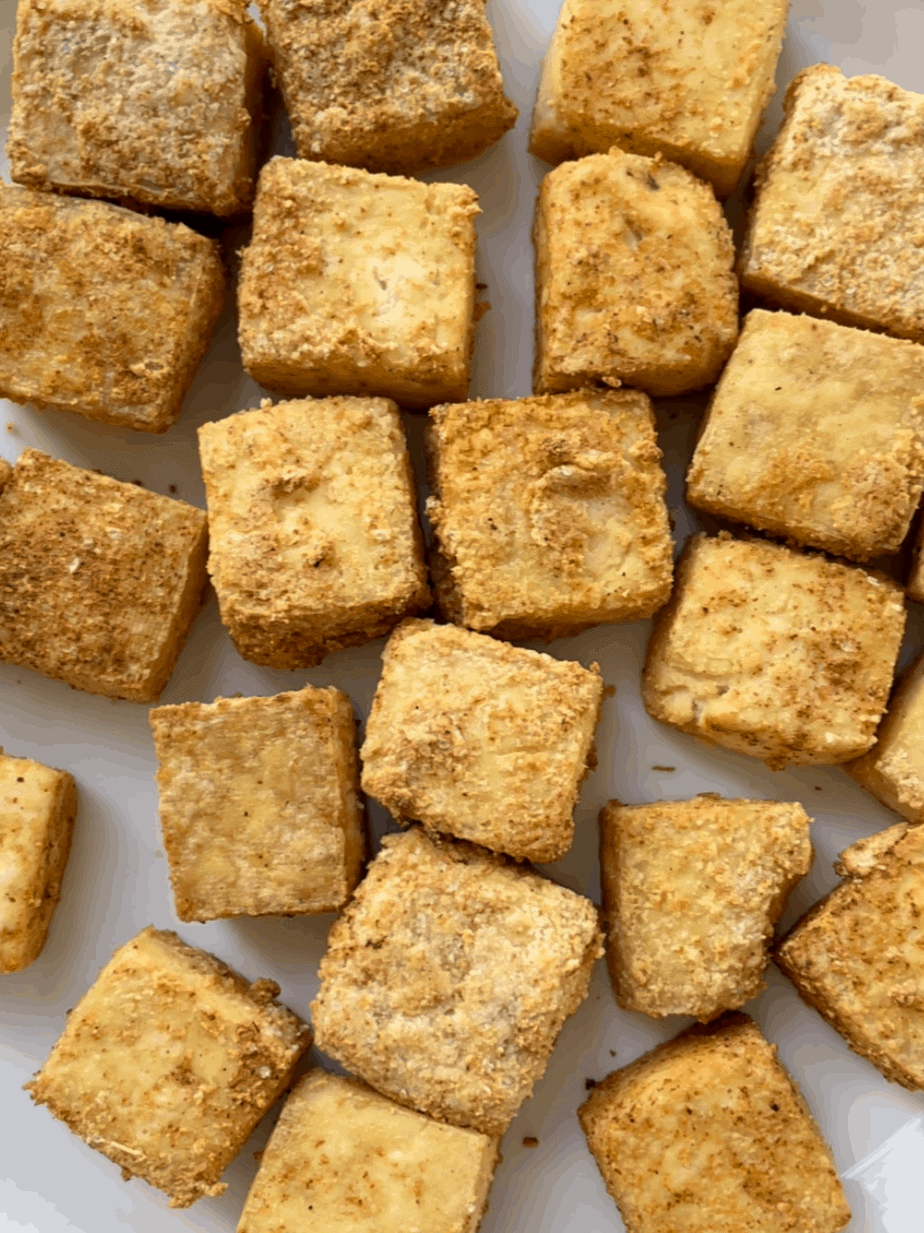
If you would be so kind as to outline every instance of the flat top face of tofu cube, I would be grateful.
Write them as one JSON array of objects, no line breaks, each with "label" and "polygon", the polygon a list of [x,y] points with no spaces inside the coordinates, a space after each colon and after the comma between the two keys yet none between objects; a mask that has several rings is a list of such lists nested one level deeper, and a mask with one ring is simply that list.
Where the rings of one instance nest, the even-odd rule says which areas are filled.
[{"label": "flat top face of tofu cube", "polygon": [[862,759],[845,767],[848,773],[895,810],[915,822],[924,821],[924,656],[920,656],[903,677],[890,700],[888,710],[878,730],[876,743]]}]

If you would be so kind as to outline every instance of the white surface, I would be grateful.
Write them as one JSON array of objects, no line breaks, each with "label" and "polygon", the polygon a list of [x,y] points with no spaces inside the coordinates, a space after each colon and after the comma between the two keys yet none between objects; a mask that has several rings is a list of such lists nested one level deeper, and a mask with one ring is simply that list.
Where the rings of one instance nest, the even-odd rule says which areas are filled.
[{"label": "white surface", "polygon": [[[266,975],[280,982],[283,1000],[303,1015],[317,985],[316,972],[330,918],[262,919],[182,926],[175,919],[157,823],[153,750],[145,707],[87,696],[23,670],[0,664],[0,741],[8,751],[72,770],[80,789],[79,823],[61,900],[43,956],[24,973],[0,978],[0,1214],[0,1231],[103,1233],[233,1230],[274,1115],[270,1116],[227,1172],[228,1194],[169,1213],[166,1198],[139,1181],[121,1182],[118,1170],[30,1101],[20,1086],[41,1064],[73,1005],[115,948],[151,921],[220,956],[251,979]],[[705,791],[801,801],[815,819],[816,862],[791,902],[784,927],[836,882],[830,863],[843,846],[895,820],[837,769],[773,773],[749,758],[710,750],[647,719],[637,692],[648,624],[595,629],[551,648],[558,656],[600,661],[606,683],[615,687],[598,734],[599,768],[584,784],[573,851],[550,875],[599,901],[596,815],[608,798],[638,802]],[[617,1009],[601,962],[586,1002],[565,1027],[545,1077],[508,1132],[482,1233],[613,1233],[623,1229],[574,1118],[588,1078],[599,1078],[685,1027],[686,1020],[657,1023]],[[924,1170],[924,1098],[890,1084],[803,1004],[775,969],[769,970],[767,991],[747,1007],[779,1050],[831,1144],[855,1211],[850,1233],[921,1233],[920,1176]],[[490,7],[508,90],[522,111],[517,128],[481,159],[433,178],[467,181],[481,197],[479,273],[493,307],[478,326],[473,395],[528,395],[532,357],[532,251],[529,232],[537,186],[546,168],[524,152],[539,64],[556,16],[557,0],[495,0]],[[148,487],[204,505],[194,437],[198,424],[254,404],[261,391],[241,372],[230,305],[179,424],[162,438],[120,433],[66,415],[42,415],[6,404],[0,409],[0,451],[11,461],[26,444]],[[822,59],[842,65],[848,73],[881,72],[904,87],[924,91],[924,7],[878,2],[795,0],[778,75],[781,88],[799,68]],[[318,669],[302,673],[269,672],[240,660],[220,626],[213,596],[198,619],[162,701],[210,700],[219,694],[270,694],[308,682],[341,685],[364,716],[377,682],[381,644],[331,657]],[[678,542],[696,525],[680,504],[681,484],[702,401],[659,407]],[[12,0],[0,0],[0,127],[8,118]],[[759,145],[764,150],[780,124],[782,88],[770,107]],[[921,609],[913,610],[905,653],[922,642]],[[411,441],[419,443],[420,417],[408,417]],[[385,815],[373,806],[373,828],[381,834]],[[538,1137],[539,1147],[523,1147],[524,1136]]]}]

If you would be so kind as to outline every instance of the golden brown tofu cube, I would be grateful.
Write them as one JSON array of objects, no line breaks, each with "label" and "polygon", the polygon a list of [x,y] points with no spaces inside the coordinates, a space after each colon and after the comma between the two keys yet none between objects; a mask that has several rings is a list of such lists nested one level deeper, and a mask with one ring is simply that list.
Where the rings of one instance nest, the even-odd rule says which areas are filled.
[{"label": "golden brown tofu cube", "polygon": [[434,571],[440,607],[450,620],[508,639],[556,638],[602,622],[632,621],[651,616],[669,597],[672,572],[672,543],[664,495],[666,484],[650,401],[638,391],[583,391],[558,395],[446,405],[432,410],[428,444],[434,495],[426,506],[440,548]]},{"label": "golden brown tofu cube", "polygon": [[304,1077],[288,1099],[268,1145],[236,1231],[242,1233],[382,1233],[475,1233],[482,1218],[497,1158],[497,1139],[479,1132],[445,1124],[399,1106],[357,1081],[315,1070]]},{"label": "golden brown tofu cube", "polygon": [[287,395],[385,395],[410,408],[467,398],[474,332],[476,193],[465,185],[433,184],[307,161],[275,158],[260,172],[252,242],[243,254],[238,297],[240,343],[244,368],[263,386]]},{"label": "golden brown tofu cube", "polygon": [[919,656],[899,681],[876,734],[876,743],[859,759],[843,766],[847,773],[882,803],[915,824],[924,823],[924,656]]},{"label": "golden brown tofu cube", "polygon": [[612,801],[600,814],[600,856],[608,967],[619,1006],[658,1018],[673,1014],[692,1015],[705,1022],[741,1006],[765,987],[762,978],[774,929],[795,886],[809,870],[812,859],[808,817],[800,804],[726,799],[707,793],[694,799],[627,806]]},{"label": "golden brown tofu cube", "polygon": [[314,666],[331,651],[368,642],[389,632],[404,616],[429,607],[429,592],[407,447],[397,406],[385,399],[335,398],[271,404],[201,426],[198,435],[209,510],[210,544],[209,569],[218,598],[221,617],[241,654],[254,662],[279,669]]},{"label": "golden brown tofu cube", "polygon": [[199,606],[205,583],[207,524],[203,510],[71,465],[29,448],[20,456],[0,498],[0,660],[23,666],[91,693],[141,702],[155,701],[167,683]]},{"label": "golden brown tofu cube", "polygon": [[687,479],[687,500],[697,508],[857,560],[899,551],[924,488],[924,346],[802,316],[755,310],[748,315],[737,346],[722,375],[707,415]]},{"label": "golden brown tofu cube", "polygon": [[756,196],[738,269],[744,287],[790,309],[828,316],[844,324],[885,330],[896,336],[924,342],[924,203],[920,191],[924,162],[920,132],[924,123],[924,96],[905,91],[880,76],[867,75],[846,79],[835,66],[819,63],[796,75],[786,94],[786,117],[777,139],[758,170]]},{"label": "golden brown tofu cube", "polygon": [[598,666],[560,660],[451,625],[409,619],[395,631],[384,650],[382,675],[374,698],[361,751],[363,790],[386,806],[397,818],[419,820],[430,833],[446,833],[522,859],[552,862],[569,851],[573,838],[573,810],[590,758],[604,690]]},{"label": "golden brown tofu cube", "polygon": [[164,432],[179,418],[183,399],[204,354],[223,303],[225,277],[218,244],[183,226],[107,204],[0,186],[0,395],[45,410],[74,412],[92,420],[145,432]]},{"label": "golden brown tofu cube", "polygon": [[259,107],[265,63],[262,35],[247,13],[246,0],[148,0],[141,6],[130,0],[108,0],[104,7],[94,0],[20,0],[13,51],[12,108],[7,149],[12,179],[33,188],[109,198],[128,198],[162,207],[231,215],[248,209],[253,199],[255,147],[253,115]]},{"label": "golden brown tofu cube", "polygon": [[620,1209],[627,1233],[716,1233],[718,1229],[754,1233],[839,1233],[852,1217],[829,1150],[800,1093],[753,1021],[736,1013],[707,1028],[696,1027],[608,1076],[579,1111],[580,1120],[608,1190]]},{"label": "golden brown tofu cube", "polygon": [[599,384],[638,386],[653,395],[676,395],[713,382],[732,349],[738,332],[738,294],[731,232],[711,189],[680,166],[613,149],[607,154],[592,155],[556,168],[542,181],[533,232],[536,254],[536,359],[533,388],[539,393],[554,393]]},{"label": "golden brown tofu cube", "polygon": [[738,541],[724,532],[714,538],[701,535],[690,538],[679,561],[671,603],[659,614],[649,644],[642,685],[645,706],[651,716],[711,743],[763,759],[774,770],[790,765],[837,764],[856,758],[871,746],[888,696],[906,622],[902,590],[888,577],[763,541]]},{"label": "golden brown tofu cube", "polygon": [[388,837],[345,912],[331,927],[328,951],[320,965],[321,987],[311,1009],[318,1047],[392,1099],[454,1125],[473,1127],[491,1136],[502,1134],[542,1074],[563,1024],[586,997],[591,968],[602,952],[597,910],[590,901],[543,878],[526,867],[469,844],[433,840],[418,828]]},{"label": "golden brown tofu cube", "polygon": [[213,956],[184,944],[175,934],[147,928],[119,949],[71,1014],[46,1063],[27,1086],[35,1103],[44,1105],[90,1146],[121,1166],[124,1179],[138,1176],[169,1195],[171,1207],[186,1207],[201,1197],[221,1195],[228,1186],[219,1179],[259,1121],[291,1081],[295,1065],[310,1044],[310,1031],[293,1013],[273,1001],[280,990],[274,982],[260,979],[252,985]]},{"label": "golden brown tofu cube", "polygon": [[0,749],[0,974],[21,971],[37,959],[45,943],[51,918],[60,898],[61,886],[69,854],[77,804],[76,786],[72,775],[31,760],[5,755]]}]

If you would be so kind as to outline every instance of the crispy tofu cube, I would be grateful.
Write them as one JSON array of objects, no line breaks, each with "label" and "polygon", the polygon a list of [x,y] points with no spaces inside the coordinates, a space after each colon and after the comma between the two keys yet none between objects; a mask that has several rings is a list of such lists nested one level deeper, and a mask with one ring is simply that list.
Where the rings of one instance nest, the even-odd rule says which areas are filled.
[{"label": "crispy tofu cube", "polygon": [[774,929],[795,886],[809,870],[812,859],[808,817],[800,804],[725,799],[706,793],[694,799],[628,806],[612,801],[601,812],[600,864],[607,931],[606,958],[618,1005],[657,1018],[672,1014],[692,1015],[705,1022],[741,1006],[765,987],[762,978]]},{"label": "crispy tofu cube", "polygon": [[592,155],[556,168],[541,183],[533,233],[536,252],[536,358],[533,387],[537,393],[555,393],[598,384],[637,386],[653,395],[673,396],[713,382],[733,347],[738,331],[738,288],[732,269],[734,254],[731,232],[710,187],[679,166],[613,149],[607,154]]},{"label": "crispy tofu cube", "polygon": [[147,928],[118,950],[74,1010],[44,1066],[27,1086],[35,1103],[44,1105],[90,1146],[122,1167],[123,1179],[138,1176],[169,1195],[171,1207],[186,1207],[201,1197],[221,1195],[228,1187],[219,1179],[259,1121],[291,1081],[295,1065],[310,1044],[310,1031],[293,1013],[273,1001],[280,990],[274,982],[260,979],[252,985],[213,956],[184,944],[175,934]]},{"label": "crispy tofu cube", "polygon": [[29,448],[20,456],[0,498],[0,660],[23,666],[91,693],[141,702],[156,701],[167,682],[199,607],[205,583],[207,527],[203,510],[71,465]]},{"label": "crispy tofu cube", "polygon": [[896,336],[924,342],[924,201],[919,190],[924,173],[924,149],[920,136],[924,123],[924,96],[905,91],[880,76],[866,75],[848,79],[834,66],[819,63],[796,75],[786,94],[786,117],[777,139],[758,170],[757,194],[738,268],[743,287],[790,309],[828,316],[844,324],[884,330]]},{"label": "crispy tofu cube", "polygon": [[354,1080],[316,1070],[305,1076],[288,1099],[263,1156],[259,1171],[245,1205],[237,1233],[332,1233],[349,1227],[350,1233],[477,1233],[498,1156],[497,1139],[473,1130],[447,1125],[401,1107]]},{"label": "crispy tofu cube", "polygon": [[899,551],[924,488],[924,346],[823,321],[755,310],[748,315],[737,346],[722,376],[706,418],[687,479],[687,500],[697,508],[857,560]]},{"label": "crispy tofu cube", "polygon": [[251,245],[244,251],[238,295],[240,343],[244,368],[265,387],[287,395],[370,394],[387,396],[410,408],[467,398],[474,332],[476,193],[466,186],[446,183],[433,184],[308,161],[274,158],[261,170]]},{"label": "crispy tofu cube", "polygon": [[472,1127],[492,1136],[502,1134],[543,1073],[561,1027],[586,996],[591,969],[602,952],[597,910],[590,901],[484,849],[467,844],[429,839],[418,827],[406,833],[385,836],[381,850],[345,912],[331,927],[328,951],[320,965],[321,987],[311,1009],[318,1047],[392,1099],[454,1125]]},{"label": "crispy tofu cube", "polygon": [[248,209],[253,199],[255,148],[253,115],[259,108],[266,57],[260,30],[247,14],[246,0],[148,0],[141,6],[130,0],[107,0],[105,7],[93,0],[20,0],[13,51],[12,108],[7,149],[12,179],[32,188],[108,198],[128,198],[162,207],[231,215]]},{"label": "crispy tofu cube", "polygon": [[578,1115],[608,1190],[619,1208],[628,1233],[716,1233],[717,1229],[756,1233],[838,1233],[852,1218],[830,1151],[799,1092],[754,1023],[744,1015],[736,1013],[707,1028],[696,1027],[648,1053],[598,1085]]},{"label": "crispy tofu cube", "polygon": [[330,651],[365,643],[388,633],[405,615],[428,608],[429,593],[407,445],[397,407],[386,399],[344,398],[269,404],[199,428],[200,451],[209,509],[210,544],[209,571],[218,596],[221,617],[242,656],[265,666],[294,669],[315,665]]},{"label": "crispy tofu cube", "polygon": [[47,410],[75,412],[89,419],[140,431],[164,432],[178,419],[185,395],[204,354],[223,303],[225,276],[218,244],[183,226],[107,204],[0,186],[0,395]]},{"label": "crispy tofu cube", "polygon": [[876,743],[859,759],[843,766],[847,773],[882,803],[915,824],[924,823],[924,656],[919,656],[898,683],[876,735]]},{"label": "crispy tofu cube", "polygon": [[556,638],[602,622],[631,621],[651,616],[669,597],[672,572],[672,544],[664,495],[666,484],[650,401],[637,391],[590,391],[515,400],[494,400],[442,406],[432,410],[428,444],[434,495],[426,507],[438,541],[437,592],[441,609],[452,621],[508,639]]},{"label": "crispy tofu cube", "polygon": [[520,648],[450,625],[410,619],[394,631],[383,653],[383,670],[368,719],[362,751],[362,787],[400,819],[419,820],[430,833],[446,833],[522,859],[553,862],[569,851],[573,838],[573,812],[581,783],[593,754],[593,740],[604,691],[599,669]]},{"label": "crispy tofu cube", "polygon": [[45,943],[51,918],[60,898],[62,881],[69,854],[77,806],[76,786],[72,775],[31,760],[5,755],[0,749],[0,974],[21,971],[37,959]]}]

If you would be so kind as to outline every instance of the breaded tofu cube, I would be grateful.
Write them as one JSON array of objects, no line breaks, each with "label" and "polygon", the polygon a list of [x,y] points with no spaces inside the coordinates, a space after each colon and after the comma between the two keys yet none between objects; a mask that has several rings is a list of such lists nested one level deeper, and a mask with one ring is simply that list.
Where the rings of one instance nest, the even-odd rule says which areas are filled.
[{"label": "breaded tofu cube", "polygon": [[175,933],[147,928],[117,951],[69,1017],[63,1033],[40,1071],[27,1086],[35,1103],[44,1105],[90,1146],[121,1166],[123,1178],[140,1177],[170,1196],[170,1207],[187,1207],[201,1197],[221,1195],[228,1187],[219,1179],[259,1121],[291,1081],[295,1064],[310,1045],[310,1031],[295,1014],[274,1002],[280,987],[268,979],[249,983],[209,953],[186,946]]},{"label": "breaded tofu cube", "polygon": [[724,371],[706,417],[687,478],[687,500],[697,508],[857,560],[899,551],[924,488],[924,346],[806,317],[754,309],[746,318],[739,342]]},{"label": "breaded tofu cube", "polygon": [[763,541],[733,539],[724,531],[716,537],[692,536],[677,564],[677,578],[670,603],[656,618],[642,679],[643,702],[651,716],[711,743],[763,759],[773,770],[792,765],[830,765],[852,760],[869,749],[886,705],[905,626],[905,609],[901,589],[888,577]]},{"label": "breaded tofu cube", "polygon": [[68,772],[56,770],[29,759],[6,755],[0,748],[0,974],[20,971],[36,960],[44,947],[52,915],[60,899],[62,881],[70,850],[77,805],[76,782]]},{"label": "breaded tofu cube", "polygon": [[396,405],[388,400],[350,397],[269,404],[200,427],[200,452],[208,502],[210,538],[209,571],[218,596],[220,616],[243,657],[265,666],[293,669],[316,665],[331,651],[365,643],[388,633],[404,616],[429,607],[429,591],[406,439]]},{"label": "breaded tofu cube", "polygon": [[848,79],[833,65],[817,64],[796,75],[786,92],[786,119],[775,142],[757,172],[757,194],[739,264],[739,274],[744,288],[793,310],[825,315],[844,324],[884,330],[896,336],[924,342],[924,199],[919,188],[924,174],[924,96],[901,89],[880,76],[866,75]]},{"label": "breaded tofu cube", "polygon": [[439,548],[434,569],[439,606],[450,620],[507,639],[557,638],[603,622],[633,621],[651,616],[669,597],[672,573],[672,542],[664,494],[666,485],[650,401],[641,392],[590,390],[557,395],[447,405],[433,409],[427,444],[434,495],[426,504]]},{"label": "breaded tofu cube", "polygon": [[740,179],[766,106],[775,89],[774,75],[788,12],[788,0],[724,0],[720,6],[703,5],[700,0],[664,0],[654,8],[644,0],[565,0],[544,62],[530,140],[530,152],[552,163],[607,150],[612,144],[641,155],[661,154],[712,183],[721,197],[731,194]]},{"label": "breaded tofu cube", "polygon": [[251,245],[244,250],[238,294],[239,336],[244,368],[266,388],[288,395],[384,395],[412,408],[465,399],[469,389],[475,313],[475,217],[479,212],[475,191],[463,185],[417,181],[309,161],[273,158],[260,173]]},{"label": "breaded tofu cube", "polygon": [[599,384],[636,386],[655,396],[677,395],[713,382],[733,347],[738,331],[738,294],[731,232],[711,189],[680,166],[614,149],[559,166],[542,180],[533,231],[536,254],[536,358],[533,384],[536,393],[554,393]]},{"label": "breaded tofu cube", "polygon": [[263,1156],[237,1229],[241,1233],[374,1233],[476,1233],[484,1212],[498,1154],[497,1139],[473,1130],[447,1125],[400,1106],[359,1082],[315,1069],[303,1078],[289,1097]]},{"label": "breaded tofu cube", "polygon": [[454,1125],[473,1127],[490,1136],[502,1134],[543,1073],[562,1025],[586,997],[591,970],[602,951],[597,909],[589,900],[485,849],[449,840],[431,840],[417,827],[405,833],[388,835],[350,904],[330,929],[328,950],[320,965],[321,988],[311,1008],[318,1047],[392,1099]]},{"label": "breaded tofu cube", "polygon": [[0,660],[26,667],[90,693],[141,702],[156,701],[168,680],[199,608],[206,581],[206,513],[189,505],[60,461],[34,449],[23,450],[0,498]]},{"label": "breaded tofu cube", "polygon": [[161,207],[230,215],[249,209],[253,199],[255,166],[254,114],[259,110],[266,60],[260,28],[248,17],[246,0],[113,0],[20,0],[13,49],[12,108],[7,149],[12,179],[35,189],[111,198],[127,198]]},{"label": "breaded tofu cube", "polygon": [[606,928],[606,958],[618,1005],[657,1018],[672,1014],[692,1015],[705,1022],[742,1005],[765,988],[763,977],[774,927],[798,881],[808,873],[812,860],[808,817],[799,803],[723,799],[711,793],[692,799],[628,806],[611,801],[600,814],[600,860]]},{"label": "breaded tofu cube", "polygon": [[561,858],[571,847],[574,832],[573,813],[582,780],[592,759],[594,735],[602,701],[603,685],[597,664],[590,667],[520,648],[456,626],[411,619],[394,631],[383,653],[383,670],[371,708],[361,753],[363,790],[381,802],[397,819],[420,821],[431,834],[446,833],[522,859],[547,862]]},{"label": "breaded tofu cube", "polygon": [[869,751],[856,761],[848,763],[842,769],[883,804],[915,824],[924,823],[924,655],[921,655],[899,679],[876,735],[876,742]]},{"label": "breaded tofu cube", "polygon": [[291,122],[298,157],[400,175],[460,163],[480,155],[514,125],[518,109],[504,96],[502,79],[483,0],[461,0],[449,7],[437,0],[409,5],[402,0],[380,0],[373,12],[360,0],[259,0],[275,70]]},{"label": "breaded tofu cube", "polygon": [[208,344],[223,304],[225,278],[219,245],[184,226],[105,203],[68,198],[0,185],[0,395],[45,410],[74,412],[90,419],[139,431],[164,433],[180,416],[183,400]]},{"label": "breaded tofu cube", "polygon": [[358,882],[364,851],[364,818],[359,799],[354,716],[349,697],[337,688],[305,688],[271,697],[219,698],[211,705],[194,702],[157,708],[149,713],[157,756],[160,819],[178,916],[182,921],[205,921],[223,917],[306,914],[339,911]]},{"label": "breaded tofu cube", "polygon": [[726,1233],[837,1233],[849,1223],[851,1214],[828,1147],[796,1086],[753,1021],[743,1014],[733,1014],[708,1027],[695,1027],[612,1074],[596,1088],[577,1114],[609,1192],[616,1202],[628,1233]]}]

